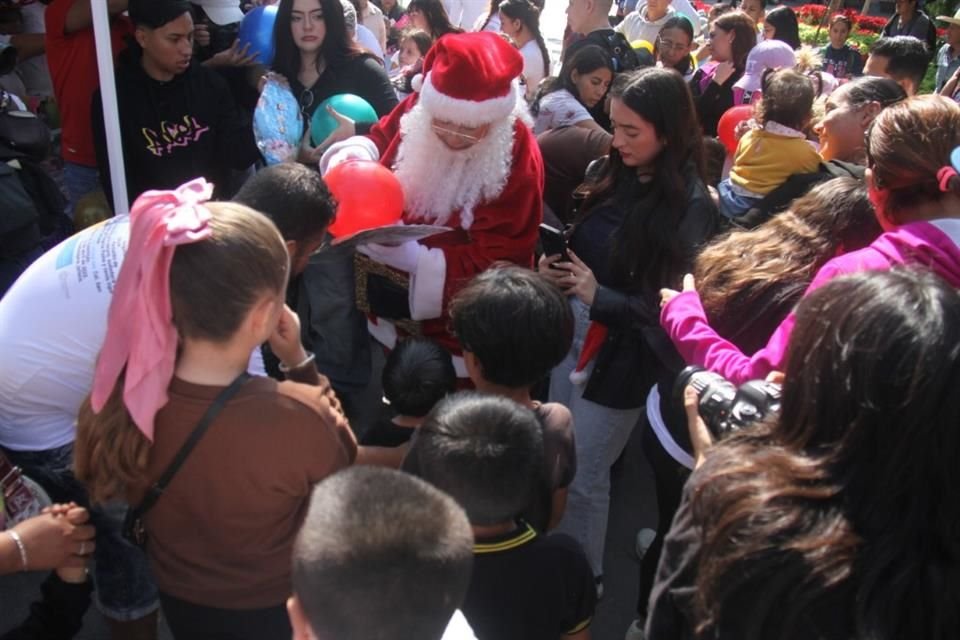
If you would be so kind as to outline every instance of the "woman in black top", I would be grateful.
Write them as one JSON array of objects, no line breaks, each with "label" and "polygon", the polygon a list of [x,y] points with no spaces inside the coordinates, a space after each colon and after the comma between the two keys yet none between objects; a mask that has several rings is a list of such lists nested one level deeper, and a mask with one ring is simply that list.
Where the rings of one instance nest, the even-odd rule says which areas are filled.
[{"label": "woman in black top", "polygon": [[[281,0],[278,11],[274,32],[276,51],[272,70],[282,75],[289,81],[291,89],[299,101],[305,121],[309,122],[320,103],[333,95],[347,93],[356,95],[367,101],[381,117],[389,113],[397,103],[396,95],[383,67],[372,55],[364,53],[347,32],[341,0]],[[350,129],[344,132],[334,132],[340,139],[357,132],[364,133],[364,125],[353,126],[352,122],[341,120],[341,126]],[[315,149],[309,148],[301,159],[315,164],[324,145]]]},{"label": "woman in black top", "polygon": [[463,33],[463,30],[456,27],[451,23],[441,0],[411,0],[406,11],[414,27],[427,32],[434,41],[449,33]]},{"label": "woman in black top", "polygon": [[577,325],[573,349],[551,375],[550,400],[567,405],[574,417],[578,472],[570,488],[567,510],[558,530],[575,537],[584,546],[596,577],[601,575],[610,486],[610,467],[619,456],[641,412],[648,390],[662,374],[664,360],[679,359],[659,325],[658,290],[667,283],[677,283],[691,266],[697,248],[713,235],[717,225],[717,213],[702,180],[702,143],[689,90],[679,74],[663,68],[646,68],[629,76],[611,91],[612,150],[597,178],[581,187],[586,196],[581,219],[571,238],[569,263],[556,254],[540,260],[540,271],[568,293]]},{"label": "woman in black top", "polygon": [[704,135],[717,136],[717,124],[722,114],[734,105],[733,86],[742,75],[745,69],[747,56],[756,43],[757,31],[754,21],[742,11],[732,11],[722,15],[714,22],[709,36],[712,47],[712,61],[719,64],[706,64],[696,72],[690,82],[690,86]]}]

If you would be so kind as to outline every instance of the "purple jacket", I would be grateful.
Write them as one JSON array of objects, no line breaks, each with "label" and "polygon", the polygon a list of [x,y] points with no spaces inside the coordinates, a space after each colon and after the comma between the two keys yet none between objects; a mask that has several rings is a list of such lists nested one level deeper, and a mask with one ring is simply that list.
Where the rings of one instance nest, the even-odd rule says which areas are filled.
[{"label": "purple jacket", "polygon": [[[698,294],[694,292],[682,292],[661,310],[661,324],[687,363],[699,365],[722,375],[735,384],[764,377],[771,371],[782,370],[789,340],[795,321],[795,313],[789,314],[774,332],[765,347],[751,356],[745,355],[734,345],[717,334],[709,325]],[[960,287],[960,219],[944,219],[928,222],[915,222],[906,224],[883,234],[867,247],[832,259],[820,269],[809,286],[805,295],[836,277],[866,270],[886,270],[899,265],[918,265],[927,267],[956,287]]]}]

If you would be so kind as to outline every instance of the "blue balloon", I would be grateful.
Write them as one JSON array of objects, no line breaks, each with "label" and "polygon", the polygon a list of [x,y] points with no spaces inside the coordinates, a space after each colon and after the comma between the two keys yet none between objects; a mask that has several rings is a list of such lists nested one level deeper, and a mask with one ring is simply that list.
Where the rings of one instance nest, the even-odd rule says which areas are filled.
[{"label": "blue balloon", "polygon": [[240,50],[244,45],[249,44],[248,54],[257,54],[256,62],[266,65],[272,64],[275,52],[274,41],[274,27],[278,10],[276,5],[256,7],[245,15],[241,23],[238,36]]}]

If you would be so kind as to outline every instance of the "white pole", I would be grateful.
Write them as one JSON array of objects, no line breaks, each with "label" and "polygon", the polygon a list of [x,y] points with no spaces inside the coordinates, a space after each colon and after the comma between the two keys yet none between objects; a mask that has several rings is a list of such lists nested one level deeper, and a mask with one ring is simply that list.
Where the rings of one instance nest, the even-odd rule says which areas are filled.
[{"label": "white pole", "polygon": [[90,0],[96,45],[96,49],[107,147],[109,151],[109,167],[113,194],[114,212],[116,216],[129,213],[129,207],[123,159],[122,144],[119,125],[118,109],[110,31],[110,20],[106,0]]}]

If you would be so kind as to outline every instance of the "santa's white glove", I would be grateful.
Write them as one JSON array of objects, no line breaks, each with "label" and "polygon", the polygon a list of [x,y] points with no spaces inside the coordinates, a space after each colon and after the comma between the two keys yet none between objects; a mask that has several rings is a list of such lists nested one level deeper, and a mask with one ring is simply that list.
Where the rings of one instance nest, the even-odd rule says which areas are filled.
[{"label": "santa's white glove", "polygon": [[322,155],[319,162],[319,168],[321,175],[325,175],[329,170],[338,165],[351,160],[378,161],[380,156],[379,151],[373,141],[364,136],[354,136],[346,140],[331,145]]},{"label": "santa's white glove", "polygon": [[357,250],[376,261],[394,268],[411,274],[416,272],[421,254],[428,252],[428,248],[416,241],[411,240],[395,246],[371,243],[359,246]]}]

